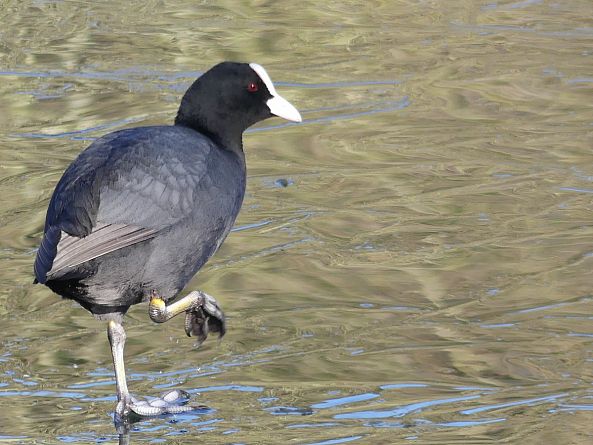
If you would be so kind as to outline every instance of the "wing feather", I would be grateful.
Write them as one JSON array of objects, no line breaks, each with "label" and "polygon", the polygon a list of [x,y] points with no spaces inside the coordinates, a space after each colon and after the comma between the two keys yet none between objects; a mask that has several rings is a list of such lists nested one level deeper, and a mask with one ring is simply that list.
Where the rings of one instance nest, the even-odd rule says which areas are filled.
[{"label": "wing feather", "polygon": [[95,141],[70,165],[57,185],[48,208],[43,238],[34,265],[36,280],[41,283],[61,278],[81,264],[112,252],[150,239],[188,216],[195,206],[196,192],[207,184],[202,184],[208,170],[207,159],[213,146],[211,141],[190,129],[174,126],[170,127],[141,127],[115,132]]},{"label": "wing feather", "polygon": [[53,261],[52,267],[47,274],[49,278],[54,279],[74,267],[101,256],[134,244],[153,238],[158,231],[154,229],[149,229],[121,224],[100,224],[95,227],[88,237],[81,238],[75,237],[62,232],[60,241],[57,245],[57,253]]}]

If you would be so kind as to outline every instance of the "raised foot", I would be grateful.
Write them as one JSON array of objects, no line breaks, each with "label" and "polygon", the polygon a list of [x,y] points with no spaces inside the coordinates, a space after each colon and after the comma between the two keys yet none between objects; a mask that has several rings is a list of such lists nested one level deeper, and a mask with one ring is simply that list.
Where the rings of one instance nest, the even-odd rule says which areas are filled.
[{"label": "raised foot", "polygon": [[164,393],[159,397],[149,397],[145,400],[139,399],[131,395],[128,401],[120,400],[116,406],[115,419],[116,423],[127,421],[136,417],[140,418],[157,416],[169,414],[177,414],[197,410],[207,409],[207,406],[198,406],[186,405],[191,397],[187,392],[180,390],[172,390]]},{"label": "raised foot", "polygon": [[195,336],[198,342],[198,345],[204,342],[210,332],[218,333],[220,339],[223,337],[226,331],[225,320],[225,316],[217,302],[213,297],[205,293],[202,293],[200,304],[186,312],[184,327],[188,337]]},{"label": "raised foot", "polygon": [[149,304],[149,315],[154,322],[161,323],[185,311],[185,331],[188,336],[195,336],[200,344],[205,340],[210,332],[218,333],[220,338],[226,333],[225,318],[224,314],[215,298],[201,291],[194,291],[186,296],[168,305],[154,293]]}]

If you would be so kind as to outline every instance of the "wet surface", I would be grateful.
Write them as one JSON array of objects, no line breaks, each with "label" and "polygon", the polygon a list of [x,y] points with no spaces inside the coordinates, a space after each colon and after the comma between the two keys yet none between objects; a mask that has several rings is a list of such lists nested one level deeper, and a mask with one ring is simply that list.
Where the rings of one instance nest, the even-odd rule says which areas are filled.
[{"label": "wet surface", "polygon": [[228,315],[228,333],[221,342],[210,339],[197,350],[185,335],[181,318],[159,326],[150,322],[145,305],[132,308],[127,319],[126,358],[131,392],[153,396],[172,388],[185,389],[204,410],[142,421],[133,426],[129,443],[297,443],[301,444],[452,443],[590,444],[593,433],[592,216],[593,170],[593,21],[590,1],[530,1],[277,2],[141,2],[7,1],[0,8],[0,319],[0,443],[118,443],[111,416],[115,403],[115,385],[105,327],[77,306],[32,283],[32,265],[49,197],[64,168],[89,142],[107,132],[131,126],[172,122],[181,94],[197,75],[221,60],[255,61],[265,66],[278,88],[304,114],[302,125],[269,120],[248,131],[244,139],[249,171],[248,193],[236,227],[216,256],[187,287],[214,294]]}]

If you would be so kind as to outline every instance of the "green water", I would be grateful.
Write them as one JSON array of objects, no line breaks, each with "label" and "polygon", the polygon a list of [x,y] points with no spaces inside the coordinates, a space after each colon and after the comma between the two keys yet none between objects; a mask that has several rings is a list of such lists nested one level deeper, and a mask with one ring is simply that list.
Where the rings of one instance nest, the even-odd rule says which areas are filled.
[{"label": "green water", "polygon": [[248,193],[234,233],[189,286],[215,295],[229,316],[229,332],[221,343],[211,339],[198,350],[183,332],[183,319],[158,326],[149,321],[146,306],[134,306],[127,318],[128,341],[126,355],[131,391],[145,396],[180,387],[211,410],[138,422],[129,437],[130,443],[219,444],[454,444],[590,444],[593,434],[593,15],[590,0],[296,2],[292,1],[198,2],[193,1],[93,2],[39,1],[0,1],[0,437],[0,444],[118,443],[111,416],[115,403],[115,387],[105,327],[73,302],[63,301],[43,286],[32,286],[32,265],[50,195],[65,166],[94,138],[127,126],[171,123],[182,92],[199,74],[221,60],[256,62],[266,67],[280,93],[299,108],[305,120],[300,126],[269,119],[244,137],[249,172]]}]

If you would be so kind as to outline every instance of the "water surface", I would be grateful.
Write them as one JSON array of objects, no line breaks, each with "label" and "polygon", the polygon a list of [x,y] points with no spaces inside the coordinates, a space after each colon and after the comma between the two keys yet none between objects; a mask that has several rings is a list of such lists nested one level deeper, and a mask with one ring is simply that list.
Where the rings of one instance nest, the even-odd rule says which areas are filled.
[{"label": "water surface", "polygon": [[302,111],[304,123],[296,125],[273,119],[262,123],[244,136],[249,172],[248,194],[236,228],[217,255],[188,286],[215,294],[229,316],[229,332],[222,342],[209,341],[197,350],[183,332],[181,319],[155,326],[142,305],[129,311],[126,355],[131,391],[145,396],[180,387],[211,409],[139,422],[130,435],[131,443],[309,444],[454,443],[589,444],[593,433],[593,301],[591,296],[593,256],[593,20],[590,1],[439,1],[241,2],[146,1],[142,2],[6,1],[0,3],[0,273],[0,443],[118,443],[111,416],[115,401],[115,387],[105,327],[77,306],[32,283],[31,269],[49,196],[66,165],[94,138],[126,126],[171,123],[183,90],[201,73],[220,60],[255,61],[265,66],[283,94]]}]

